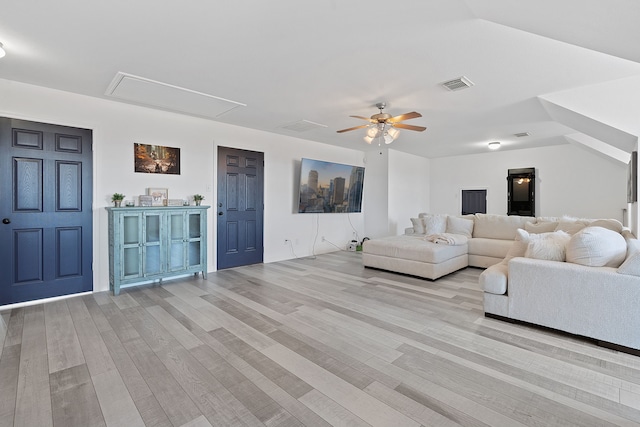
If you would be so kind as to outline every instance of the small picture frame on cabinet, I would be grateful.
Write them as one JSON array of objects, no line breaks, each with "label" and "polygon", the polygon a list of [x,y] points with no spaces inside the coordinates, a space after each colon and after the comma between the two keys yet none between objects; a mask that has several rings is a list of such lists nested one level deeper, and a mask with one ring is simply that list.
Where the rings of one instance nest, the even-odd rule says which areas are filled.
[{"label": "small picture frame on cabinet", "polygon": [[166,206],[168,198],[168,188],[147,188],[147,195],[152,197],[152,206]]},{"label": "small picture frame on cabinet", "polygon": [[149,207],[153,206],[153,197],[148,195],[140,195],[139,198],[139,206],[145,207]]}]

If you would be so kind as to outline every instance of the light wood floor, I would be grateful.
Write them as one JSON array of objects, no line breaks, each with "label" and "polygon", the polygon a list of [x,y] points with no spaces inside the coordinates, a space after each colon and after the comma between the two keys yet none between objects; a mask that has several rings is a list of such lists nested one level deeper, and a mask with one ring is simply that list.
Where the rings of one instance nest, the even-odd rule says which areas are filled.
[{"label": "light wood floor", "polygon": [[485,318],[477,279],[481,270],[468,268],[434,282],[362,268],[358,253],[340,252],[304,259],[232,269],[210,274],[207,281],[195,278],[124,290],[118,298],[104,292],[0,313],[0,426],[299,426],[589,426],[640,425],[640,358],[599,347],[574,337]]}]

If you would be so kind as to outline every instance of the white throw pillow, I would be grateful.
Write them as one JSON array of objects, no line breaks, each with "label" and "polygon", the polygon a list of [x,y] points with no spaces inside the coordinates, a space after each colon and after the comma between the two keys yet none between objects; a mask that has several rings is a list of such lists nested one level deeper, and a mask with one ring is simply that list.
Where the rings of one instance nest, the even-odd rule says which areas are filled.
[{"label": "white throw pillow", "polygon": [[447,226],[447,215],[433,214],[429,214],[422,217],[425,227],[425,234],[429,235],[445,233]]},{"label": "white throw pillow", "polygon": [[599,266],[615,267],[619,267],[626,258],[627,250],[627,244],[624,238],[620,233],[601,227],[592,227],[590,226],[573,235],[566,248],[566,258],[567,262],[588,266],[601,267]]},{"label": "white throw pillow", "polygon": [[423,218],[410,218],[413,227],[414,233],[415,234],[425,234],[425,224]]},{"label": "white throw pillow", "polygon": [[529,243],[524,257],[537,259],[564,262],[566,257],[566,244],[570,241],[571,237],[568,233],[561,231],[530,235]]},{"label": "white throw pillow", "polygon": [[453,216],[448,216],[447,219],[446,233],[459,234],[471,238],[473,230],[474,222],[473,220],[466,219]]},{"label": "white throw pillow", "polygon": [[555,231],[559,223],[557,222],[538,222],[534,223],[530,222],[526,222],[524,227],[527,232],[539,234],[540,233],[552,232]]}]

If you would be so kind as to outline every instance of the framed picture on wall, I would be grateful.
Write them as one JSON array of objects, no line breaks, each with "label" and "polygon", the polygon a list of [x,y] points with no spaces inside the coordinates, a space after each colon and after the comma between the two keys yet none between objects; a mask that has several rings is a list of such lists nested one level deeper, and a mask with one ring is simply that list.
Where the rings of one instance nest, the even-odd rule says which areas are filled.
[{"label": "framed picture on wall", "polygon": [[154,145],[134,143],[134,171],[140,173],[175,174],[180,174],[180,149],[176,148]]},{"label": "framed picture on wall", "polygon": [[152,197],[152,206],[166,206],[168,199],[168,188],[147,188],[147,195]]},{"label": "framed picture on wall", "polygon": [[633,203],[637,201],[637,170],[638,166],[637,164],[638,158],[638,154],[636,150],[631,153],[631,158],[628,167],[627,199],[627,203]]}]

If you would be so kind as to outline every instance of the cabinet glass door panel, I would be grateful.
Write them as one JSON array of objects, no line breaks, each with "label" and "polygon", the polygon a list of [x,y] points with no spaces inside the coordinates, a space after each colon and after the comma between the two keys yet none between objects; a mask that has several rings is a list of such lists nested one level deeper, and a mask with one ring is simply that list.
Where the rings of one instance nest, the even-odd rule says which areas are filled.
[{"label": "cabinet glass door panel", "polygon": [[123,252],[122,269],[122,273],[124,277],[136,277],[140,275],[140,249],[138,246],[132,247],[124,248]]},{"label": "cabinet glass door panel", "polygon": [[201,257],[200,241],[192,241],[194,242],[189,242],[188,247],[188,266],[191,267],[196,266],[201,264],[200,255]]},{"label": "cabinet glass door panel", "polygon": [[127,215],[123,217],[123,242],[125,245],[136,244],[140,244],[140,228],[139,215]]},{"label": "cabinet glass door panel", "polygon": [[171,240],[184,240],[184,216],[183,212],[178,214],[174,214],[170,215],[170,222],[171,234],[170,236]]},{"label": "cabinet glass door panel", "polygon": [[145,247],[145,257],[144,259],[145,263],[144,267],[144,271],[146,276],[158,274],[162,272],[162,265],[161,260],[160,245],[154,245]]},{"label": "cabinet glass door panel", "polygon": [[161,232],[160,228],[161,226],[160,215],[156,214],[146,214],[145,217],[145,239],[146,243],[160,243],[160,236]]},{"label": "cabinet glass door panel", "polygon": [[173,271],[183,269],[185,264],[184,255],[185,246],[184,242],[180,241],[172,241],[170,245],[169,264],[169,269]]},{"label": "cabinet glass door panel", "polygon": [[191,213],[188,218],[189,224],[188,223],[189,229],[189,239],[198,238],[201,236],[200,223],[201,225],[201,215],[198,213]]},{"label": "cabinet glass door panel", "polygon": [[156,275],[163,272],[163,257],[161,249],[162,217],[159,213],[144,213],[144,224],[143,267],[144,276],[149,276]]}]

